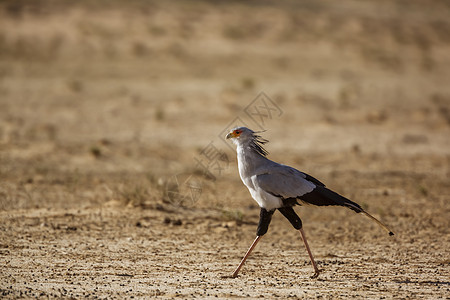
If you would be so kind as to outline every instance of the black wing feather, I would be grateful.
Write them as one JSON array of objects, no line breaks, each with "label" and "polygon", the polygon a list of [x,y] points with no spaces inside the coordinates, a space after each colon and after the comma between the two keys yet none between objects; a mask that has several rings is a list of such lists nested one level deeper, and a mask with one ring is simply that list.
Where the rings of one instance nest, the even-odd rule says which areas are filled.
[{"label": "black wing feather", "polygon": [[320,206],[343,206],[353,210],[358,213],[362,212],[363,210],[360,205],[342,196],[335,192],[334,192],[323,186],[317,186],[314,190],[297,198],[306,203],[315,205]]},{"label": "black wing feather", "polygon": [[315,185],[325,187],[325,184],[324,184],[317,179],[310,175],[303,172],[300,172],[305,175],[305,179],[309,181],[314,183]]}]

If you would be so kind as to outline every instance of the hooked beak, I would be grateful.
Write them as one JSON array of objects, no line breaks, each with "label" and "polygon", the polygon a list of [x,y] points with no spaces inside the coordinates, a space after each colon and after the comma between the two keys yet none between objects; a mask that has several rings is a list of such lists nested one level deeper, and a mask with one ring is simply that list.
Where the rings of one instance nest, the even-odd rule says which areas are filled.
[{"label": "hooked beak", "polygon": [[229,139],[234,137],[234,136],[233,132],[231,132],[226,135],[226,139]]}]

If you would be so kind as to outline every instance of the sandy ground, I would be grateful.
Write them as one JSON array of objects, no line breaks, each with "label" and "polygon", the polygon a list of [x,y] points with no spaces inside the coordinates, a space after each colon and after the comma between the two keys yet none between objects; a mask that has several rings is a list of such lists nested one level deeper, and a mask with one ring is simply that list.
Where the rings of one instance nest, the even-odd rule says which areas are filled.
[{"label": "sandy ground", "polygon": [[[1,298],[197,298],[287,298],[448,299],[450,294],[450,54],[450,6],[442,1],[332,1],[216,3],[197,1],[167,3],[134,1],[85,1],[69,3],[48,0],[36,2],[4,1],[0,5],[0,289]],[[312,249],[322,272],[318,279],[310,279],[313,271],[299,235],[280,214],[276,214],[268,231],[236,279],[228,278],[254,238],[260,211],[239,179],[234,150],[222,137],[230,127],[243,124],[264,132],[271,159],[288,164],[317,177],[329,187],[354,200],[391,227],[396,235],[391,237],[365,217],[339,207],[297,207]]]}]

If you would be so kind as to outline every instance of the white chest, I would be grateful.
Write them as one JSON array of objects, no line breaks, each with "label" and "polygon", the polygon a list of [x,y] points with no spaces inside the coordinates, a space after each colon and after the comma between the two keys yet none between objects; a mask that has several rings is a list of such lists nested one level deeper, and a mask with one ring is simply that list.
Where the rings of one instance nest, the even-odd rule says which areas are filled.
[{"label": "white chest", "polygon": [[257,202],[260,207],[264,208],[269,211],[278,208],[282,206],[282,200],[268,193],[259,187],[255,177],[262,171],[257,161],[252,161],[250,157],[246,157],[238,151],[238,164],[239,172],[241,179],[244,184],[248,189],[253,199]]}]

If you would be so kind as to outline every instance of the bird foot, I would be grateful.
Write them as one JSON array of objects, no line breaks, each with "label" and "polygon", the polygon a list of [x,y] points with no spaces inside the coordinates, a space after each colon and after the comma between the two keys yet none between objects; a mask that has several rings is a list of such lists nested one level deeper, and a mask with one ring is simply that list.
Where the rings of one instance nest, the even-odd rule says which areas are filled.
[{"label": "bird foot", "polygon": [[314,279],[318,277],[319,275],[319,271],[316,271],[311,277],[311,279]]}]

